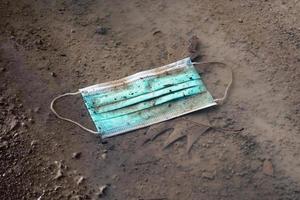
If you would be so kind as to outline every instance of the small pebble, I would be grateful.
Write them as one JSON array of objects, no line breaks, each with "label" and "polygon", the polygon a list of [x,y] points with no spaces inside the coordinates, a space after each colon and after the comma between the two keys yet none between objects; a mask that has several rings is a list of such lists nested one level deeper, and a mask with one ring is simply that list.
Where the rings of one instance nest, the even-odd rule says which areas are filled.
[{"label": "small pebble", "polygon": [[112,179],[117,180],[119,179],[119,176],[118,175],[114,175],[113,174]]},{"label": "small pebble", "polygon": [[10,130],[9,128],[10,131],[14,129],[18,124],[19,123],[18,120],[14,119],[10,122]]},{"label": "small pebble", "polygon": [[212,172],[203,172],[202,175],[202,177],[209,180],[213,180],[215,178],[215,174]]},{"label": "small pebble", "polygon": [[81,152],[75,152],[72,154],[72,158],[75,159],[79,159],[81,156]]},{"label": "small pebble", "polygon": [[56,166],[57,164],[58,170],[54,178],[54,180],[57,180],[63,177],[62,166],[61,162],[55,161]]},{"label": "small pebble", "polygon": [[263,168],[262,169],[264,174],[269,176],[273,176],[274,171],[273,169],[273,165],[271,161],[267,159],[268,160],[265,160],[263,164]]},{"label": "small pebble", "polygon": [[28,118],[28,122],[32,124],[34,123],[34,120],[32,118]]},{"label": "small pebble", "polygon": [[102,159],[106,159],[107,158],[107,154],[105,153],[104,153],[101,155]]},{"label": "small pebble", "polygon": [[119,46],[120,44],[121,46],[121,42],[119,41],[115,43],[115,47]]},{"label": "small pebble", "polygon": [[21,122],[21,126],[23,127],[27,127],[27,124],[25,122]]},{"label": "small pebble", "polygon": [[99,192],[97,194],[98,197],[102,197],[105,193],[105,191],[106,191],[108,186],[106,185],[102,185],[104,186],[99,187]]},{"label": "small pebble", "polygon": [[63,187],[61,186],[55,186],[54,191],[59,191],[57,190]]},{"label": "small pebble", "polygon": [[40,111],[40,107],[36,107],[35,109],[34,107],[34,112],[36,113]]},{"label": "small pebble", "polygon": [[77,181],[77,183],[76,181],[77,185],[79,185],[83,182],[85,178],[82,176],[80,176]]},{"label": "small pebble", "polygon": [[152,34],[155,35],[160,34],[162,32],[159,30],[154,31]]},{"label": "small pebble", "polygon": [[37,145],[38,141],[37,143],[37,140],[33,140],[32,139],[31,144],[32,147]]},{"label": "small pebble", "polygon": [[8,142],[6,141],[2,142],[0,145],[0,149],[6,149],[8,146]]},{"label": "small pebble", "polygon": [[99,26],[96,28],[96,33],[101,35],[105,35],[107,32],[107,28]]}]

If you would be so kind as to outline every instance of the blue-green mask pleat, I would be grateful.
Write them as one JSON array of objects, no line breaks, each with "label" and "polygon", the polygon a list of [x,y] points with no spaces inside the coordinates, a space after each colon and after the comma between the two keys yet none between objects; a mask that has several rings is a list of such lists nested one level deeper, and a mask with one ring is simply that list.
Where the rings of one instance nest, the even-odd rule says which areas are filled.
[{"label": "blue-green mask pleat", "polygon": [[152,124],[154,122],[167,120],[172,118],[180,116],[179,113],[184,114],[182,113],[187,113],[191,111],[194,111],[200,108],[205,108],[214,105],[213,99],[209,93],[205,92],[197,95],[191,96],[183,99],[185,100],[183,101],[179,99],[174,101],[149,108],[144,112],[143,111],[135,112],[125,115],[120,116],[115,118],[111,118],[106,120],[99,119],[99,121],[95,119],[95,124],[97,124],[97,129],[104,137],[107,136],[113,135],[113,133],[121,132],[124,130],[129,130],[133,127],[137,127],[142,126],[146,123]]},{"label": "blue-green mask pleat", "polygon": [[174,73],[168,72],[160,75],[160,77],[154,76],[149,77],[138,80],[120,87],[102,91],[100,93],[92,95],[84,95],[87,107],[96,107],[116,102],[149,93],[162,89],[166,87],[175,85],[189,81],[194,80],[200,79],[200,77],[193,67],[189,67],[180,70],[180,72]]},{"label": "blue-green mask pleat", "polygon": [[[201,81],[197,80],[189,81],[187,82],[172,86],[152,92],[146,93],[142,95],[127,99],[113,103],[104,105],[102,106],[95,106],[95,111],[96,109],[97,113],[101,113],[110,111],[122,108],[142,102],[147,100],[156,98],[166,94],[173,93],[180,90],[186,89],[192,87],[201,85]],[[172,97],[177,98],[175,94],[173,94]],[[205,89],[202,87],[198,87],[200,91],[200,89]]]},{"label": "blue-green mask pleat", "polygon": [[172,93],[161,96],[157,98],[156,98],[129,106],[125,106],[120,109],[114,109],[113,111],[103,112],[99,112],[103,110],[101,109],[97,110],[96,113],[100,115],[97,115],[97,120],[104,119],[108,119],[112,118],[131,113],[139,111],[155,106],[174,100],[184,97],[186,97],[197,94],[201,92],[202,92],[203,88],[199,86],[194,86],[196,87],[193,87],[182,90]]}]

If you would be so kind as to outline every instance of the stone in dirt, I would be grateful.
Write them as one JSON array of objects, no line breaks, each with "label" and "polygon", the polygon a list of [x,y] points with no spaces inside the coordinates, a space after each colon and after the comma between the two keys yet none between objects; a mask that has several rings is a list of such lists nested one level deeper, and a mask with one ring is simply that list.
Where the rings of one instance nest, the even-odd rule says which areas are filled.
[{"label": "stone in dirt", "polygon": [[19,123],[18,120],[17,121],[14,117],[10,123],[10,131],[14,129],[18,124]]},{"label": "stone in dirt", "polygon": [[38,141],[36,140],[32,140],[30,144],[32,147],[37,145],[38,143]]},{"label": "stone in dirt", "polygon": [[200,44],[199,39],[198,37],[194,35],[195,36],[192,36],[189,40],[188,52],[189,52],[191,60],[193,61],[197,59],[195,58],[197,58],[201,55],[198,52]]},{"label": "stone in dirt", "polygon": [[199,39],[198,37],[194,35],[195,36],[192,36],[189,40],[188,52],[192,54],[192,53],[196,53],[198,51],[199,45]]},{"label": "stone in dirt", "polygon": [[77,180],[76,182],[78,186],[79,185],[86,179],[82,176],[80,176]]},{"label": "stone in dirt", "polygon": [[56,176],[55,175],[54,179],[57,180],[63,177],[63,173],[62,173],[61,169],[58,169]]},{"label": "stone in dirt", "polygon": [[104,35],[107,33],[107,28],[100,26],[99,25],[96,29],[96,31],[95,31],[97,34]]},{"label": "stone in dirt", "polygon": [[209,180],[213,180],[215,177],[215,173],[213,172],[206,172],[208,171],[202,173],[202,178],[208,179]]},{"label": "stone in dirt", "polygon": [[273,176],[274,171],[273,169],[273,165],[271,161],[269,160],[265,160],[263,164],[263,166],[262,170],[264,174],[269,176]]},{"label": "stone in dirt", "polygon": [[79,159],[81,156],[81,152],[74,152],[72,155],[72,159]]},{"label": "stone in dirt", "polygon": [[55,177],[54,176],[54,180],[57,180],[63,177],[62,168],[62,163],[57,161],[55,161],[56,166],[57,164],[58,170]]},{"label": "stone in dirt", "polygon": [[8,142],[6,141],[2,142],[0,145],[0,149],[4,149],[8,148]]},{"label": "stone in dirt", "polygon": [[34,123],[34,122],[33,118],[28,118],[28,122],[32,124]]},{"label": "stone in dirt", "polygon": [[36,113],[40,111],[40,107],[36,107],[35,109],[34,107],[34,112]]},{"label": "stone in dirt", "polygon": [[107,157],[107,153],[104,153],[101,155],[102,159],[106,159]]},{"label": "stone in dirt", "polygon": [[54,77],[56,77],[57,76],[55,72],[51,72],[51,76]]},{"label": "stone in dirt", "polygon": [[99,186],[99,191],[97,192],[97,196],[100,197],[102,197],[105,193],[106,189],[107,191],[108,185],[104,185],[100,187]]},{"label": "stone in dirt", "polygon": [[160,30],[157,30],[152,33],[154,35],[156,35],[162,33]]}]

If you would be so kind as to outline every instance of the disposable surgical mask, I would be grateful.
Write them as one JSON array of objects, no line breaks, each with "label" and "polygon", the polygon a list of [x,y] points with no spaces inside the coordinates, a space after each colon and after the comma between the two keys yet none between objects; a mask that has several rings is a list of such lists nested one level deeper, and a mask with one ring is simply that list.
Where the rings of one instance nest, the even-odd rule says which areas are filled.
[{"label": "disposable surgical mask", "polygon": [[[168,120],[202,109],[217,105],[217,102],[226,98],[229,87],[227,87],[223,98],[215,100],[205,86],[198,72],[189,57],[170,64],[150,70],[137,73],[133,75],[117,80],[94,85],[81,89],[77,92],[73,93],[67,93],[54,98],[50,106],[51,109],[58,118],[71,122],[92,133],[100,134],[102,138],[110,137],[116,135],[141,128],[149,126],[153,124]],[[54,104],[56,100],[62,97],[70,95],[76,95],[81,94],[87,109],[97,130],[96,132],[70,119],[60,116],[54,109]]]}]

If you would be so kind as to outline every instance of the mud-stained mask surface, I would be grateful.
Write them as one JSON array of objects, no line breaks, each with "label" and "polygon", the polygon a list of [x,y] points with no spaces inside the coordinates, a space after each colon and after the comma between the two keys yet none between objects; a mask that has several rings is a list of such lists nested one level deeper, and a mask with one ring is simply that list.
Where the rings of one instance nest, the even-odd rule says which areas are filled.
[{"label": "mud-stained mask surface", "polygon": [[168,65],[150,70],[138,73],[122,79],[92,86],[86,88],[80,89],[82,95],[86,106],[97,129],[100,134],[104,138],[116,135],[164,121],[201,109],[216,105],[212,96],[207,90],[198,73],[191,62],[190,57]]}]

